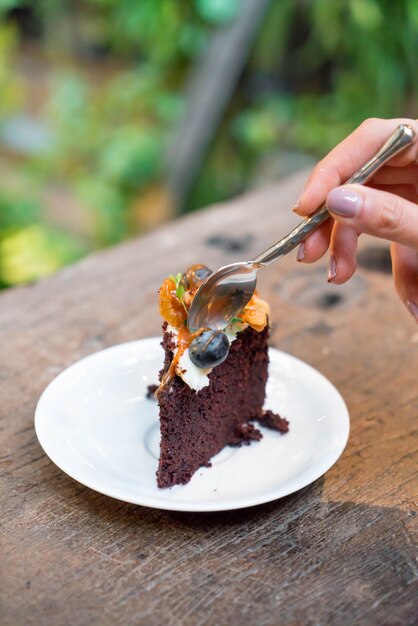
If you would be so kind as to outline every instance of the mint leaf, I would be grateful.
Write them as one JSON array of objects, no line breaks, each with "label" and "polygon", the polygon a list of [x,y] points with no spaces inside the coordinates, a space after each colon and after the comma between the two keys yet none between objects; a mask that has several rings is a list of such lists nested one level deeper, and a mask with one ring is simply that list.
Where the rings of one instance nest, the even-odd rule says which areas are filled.
[{"label": "mint leaf", "polygon": [[[176,290],[180,288],[180,286],[183,290],[183,296],[184,294],[184,289],[180,284],[182,279],[182,275],[180,272],[175,276],[171,274],[169,275],[169,279],[173,281],[175,284]],[[178,295],[177,293],[176,291],[176,295]]]},{"label": "mint leaf", "polygon": [[186,291],[183,285],[180,284],[182,279],[182,274],[180,271],[176,276],[172,275],[169,276],[170,280],[174,281],[175,287],[175,294],[178,299],[179,299],[185,310],[187,314],[188,313],[187,308],[183,300],[184,294],[185,296]]}]

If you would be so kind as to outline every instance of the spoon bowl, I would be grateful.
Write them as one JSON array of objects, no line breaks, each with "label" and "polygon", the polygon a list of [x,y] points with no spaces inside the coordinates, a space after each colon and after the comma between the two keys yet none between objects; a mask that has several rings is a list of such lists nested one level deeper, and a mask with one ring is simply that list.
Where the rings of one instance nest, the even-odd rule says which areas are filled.
[{"label": "spoon bowl", "polygon": [[188,316],[188,328],[193,332],[201,328],[207,327],[216,330],[224,329],[233,318],[238,316],[253,295],[256,286],[257,270],[263,265],[255,262],[241,262],[224,266],[205,280],[200,287],[191,305]]}]

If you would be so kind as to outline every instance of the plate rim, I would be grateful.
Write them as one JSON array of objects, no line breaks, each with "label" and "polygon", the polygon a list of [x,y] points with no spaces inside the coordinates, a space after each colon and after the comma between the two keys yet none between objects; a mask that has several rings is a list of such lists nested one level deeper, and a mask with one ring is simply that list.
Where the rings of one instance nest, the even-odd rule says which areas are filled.
[{"label": "plate rim", "polygon": [[350,418],[347,406],[342,395],[335,385],[321,372],[301,359],[269,345],[269,355],[276,355],[308,370],[330,387],[340,405],[339,418],[343,432],[339,434],[339,443],[330,459],[325,456],[314,466],[314,470],[308,476],[306,470],[298,478],[290,479],[288,488],[283,486],[263,492],[257,495],[242,497],[236,500],[221,500],[193,502],[188,501],[161,499],[156,496],[145,495],[140,498],[125,494],[119,490],[103,487],[99,480],[99,486],[88,478],[83,478],[76,472],[69,470],[49,448],[42,435],[41,411],[52,386],[58,384],[60,379],[68,374],[73,369],[106,353],[119,350],[124,350],[144,344],[154,345],[161,342],[161,337],[151,336],[116,344],[91,353],[72,363],[64,369],[47,384],[37,402],[34,414],[34,427],[39,444],[48,458],[62,471],[68,476],[80,484],[92,490],[117,500],[144,507],[170,511],[189,512],[216,512],[242,509],[269,503],[297,492],[313,483],[331,469],[342,455],[347,445],[350,431]]}]

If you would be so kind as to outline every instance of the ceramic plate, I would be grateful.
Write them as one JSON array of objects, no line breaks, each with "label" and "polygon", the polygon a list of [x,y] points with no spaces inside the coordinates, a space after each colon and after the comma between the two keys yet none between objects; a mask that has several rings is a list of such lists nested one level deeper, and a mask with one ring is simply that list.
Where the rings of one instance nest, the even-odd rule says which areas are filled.
[{"label": "ceramic plate", "polygon": [[284,435],[261,427],[263,440],[240,448],[227,447],[212,459],[213,467],[199,469],[188,484],[162,490],[157,488],[155,475],[159,452],[159,427],[157,402],[146,398],[147,385],[156,383],[163,356],[159,338],[149,338],[115,346],[87,357],[69,367],[50,383],[39,400],[35,416],[35,427],[40,444],[53,462],[71,477],[94,490],[124,501],[145,506],[178,511],[211,511],[237,509],[271,501],[299,490],[323,475],[339,458],[347,442],[349,430],[349,416],[342,397],[326,378],[307,364],[287,354],[271,348],[266,406],[290,420],[290,431]]}]

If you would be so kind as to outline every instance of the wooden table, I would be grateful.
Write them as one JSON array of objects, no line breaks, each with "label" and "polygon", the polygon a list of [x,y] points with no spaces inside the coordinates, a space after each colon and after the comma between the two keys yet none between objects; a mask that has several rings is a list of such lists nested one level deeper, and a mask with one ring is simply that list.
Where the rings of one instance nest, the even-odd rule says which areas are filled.
[{"label": "wooden table", "polygon": [[156,309],[156,292],[163,277],[198,261],[213,267],[258,253],[297,221],[290,209],[306,175],[305,171],[279,185],[171,223],[149,235],[91,257],[34,286],[4,292],[0,297],[0,458],[2,477],[0,621],[3,626],[170,625],[349,625],[410,626],[418,624],[418,592],[415,554],[417,525],[418,329],[395,297],[388,272],[387,251],[370,240],[364,240],[360,257],[362,266],[352,281],[341,288],[326,283],[324,264],[302,266],[289,257],[260,275],[260,290],[272,304],[274,327],[271,344],[307,361],[326,375],[342,392],[351,413],[351,432],[348,447],[336,465],[321,479],[288,498],[246,510],[209,514],[172,513],[126,504],[96,493],[70,479],[45,456],[35,436],[33,422],[34,407],[42,390],[63,368],[88,354],[114,344],[159,333],[160,322]]}]

